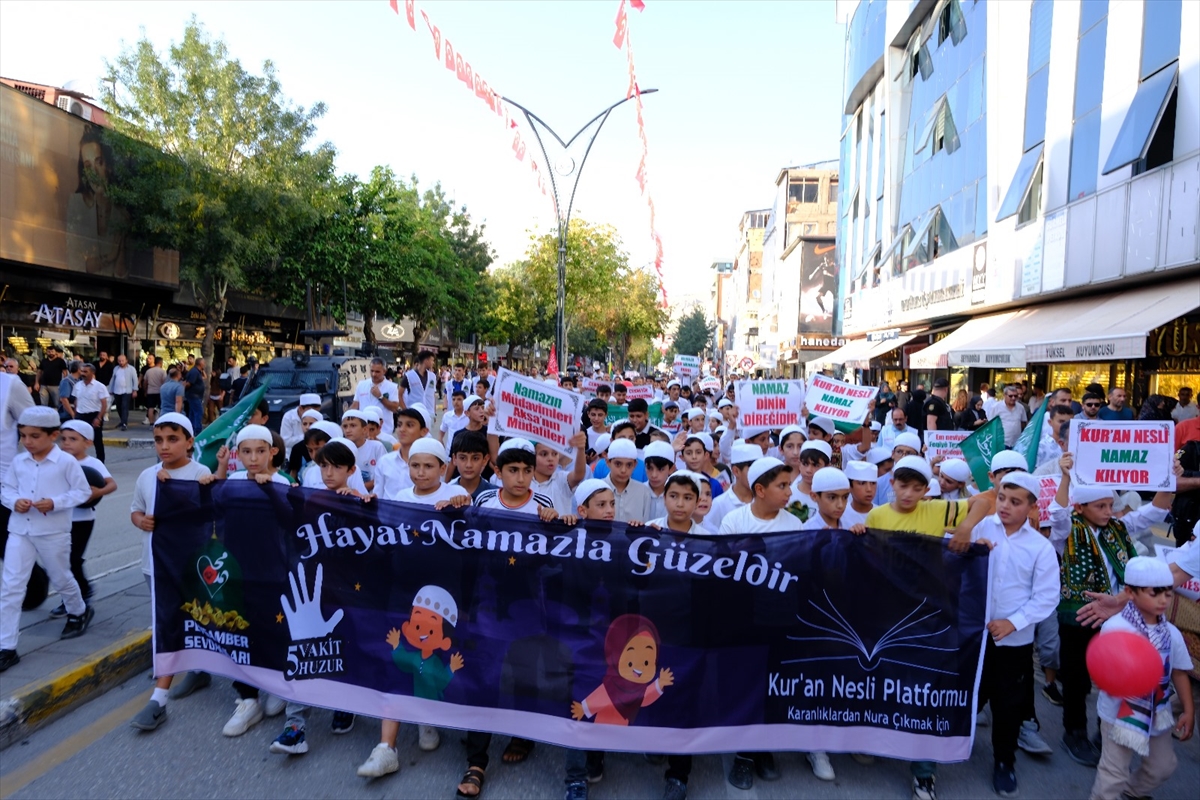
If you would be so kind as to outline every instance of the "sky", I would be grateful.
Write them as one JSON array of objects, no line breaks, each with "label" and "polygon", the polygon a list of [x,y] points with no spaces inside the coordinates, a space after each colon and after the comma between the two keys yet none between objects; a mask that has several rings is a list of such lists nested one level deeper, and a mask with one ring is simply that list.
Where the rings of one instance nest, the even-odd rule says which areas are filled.
[{"label": "sky", "polygon": [[[382,0],[339,2],[61,2],[0,0],[0,76],[60,86],[73,79],[94,88],[105,72],[104,63],[145,35],[161,53],[180,37],[192,14],[249,70],[259,72],[265,59],[274,63],[285,95],[306,108],[322,101],[327,107],[316,138],[336,146],[338,171],[364,176],[381,163],[426,185],[438,182],[485,227],[501,265],[522,258],[532,231],[554,231],[553,205],[540,192],[528,165],[513,157],[512,132],[435,58],[432,36],[418,13],[422,11],[493,89],[529,108],[566,139],[602,109],[625,96],[628,80],[626,57],[612,44],[619,0],[418,2],[416,32]],[[647,0],[644,12],[628,11],[639,86],[660,91],[644,98],[649,180],[664,248],[665,283],[672,306],[707,299],[712,285],[711,262],[733,258],[741,212],[772,205],[775,178],[782,167],[838,158],[844,27],[836,22],[833,0],[789,2]],[[641,151],[632,102],[612,112],[580,175],[573,216],[615,226],[634,266],[651,265],[654,257],[648,210],[635,178]],[[524,129],[531,152],[536,140]]]}]

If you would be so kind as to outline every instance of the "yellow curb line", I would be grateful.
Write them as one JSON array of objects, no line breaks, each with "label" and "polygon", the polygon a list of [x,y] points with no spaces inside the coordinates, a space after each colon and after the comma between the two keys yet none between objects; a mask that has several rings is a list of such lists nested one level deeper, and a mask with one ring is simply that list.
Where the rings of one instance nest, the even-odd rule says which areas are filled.
[{"label": "yellow curb line", "polygon": [[45,678],[23,686],[6,699],[6,704],[14,707],[16,719],[0,731],[0,750],[64,713],[125,680],[132,675],[149,667],[151,662],[151,632],[143,630],[131,633],[119,640],[70,664]]}]

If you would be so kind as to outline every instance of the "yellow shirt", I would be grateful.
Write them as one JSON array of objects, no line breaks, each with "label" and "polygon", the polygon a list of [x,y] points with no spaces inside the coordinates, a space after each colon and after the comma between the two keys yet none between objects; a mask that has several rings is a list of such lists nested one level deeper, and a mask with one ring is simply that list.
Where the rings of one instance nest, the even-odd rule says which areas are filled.
[{"label": "yellow shirt", "polygon": [[947,528],[955,528],[967,515],[967,501],[923,500],[911,513],[903,513],[895,509],[891,503],[873,508],[867,515],[866,527],[890,531],[910,532],[940,537],[944,536]]}]

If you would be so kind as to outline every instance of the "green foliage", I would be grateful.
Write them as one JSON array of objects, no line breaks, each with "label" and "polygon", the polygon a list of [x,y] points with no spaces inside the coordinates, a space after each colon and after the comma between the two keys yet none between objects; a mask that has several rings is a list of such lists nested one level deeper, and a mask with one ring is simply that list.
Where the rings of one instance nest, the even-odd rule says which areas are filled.
[{"label": "green foliage", "polygon": [[715,331],[715,324],[708,321],[705,316],[703,309],[698,305],[693,308],[679,320],[676,330],[673,348],[675,352],[679,354],[699,356],[705,352],[711,345]]},{"label": "green foliage", "polygon": [[261,76],[246,71],[220,40],[212,40],[194,17],[185,27],[183,39],[160,54],[145,36],[106,65],[103,100],[111,111],[112,129],[108,137],[116,155],[112,197],[128,210],[130,235],[148,244],[178,250],[182,278],[189,282],[208,319],[203,353],[211,358],[215,326],[224,319],[230,289],[248,288],[247,272],[276,269],[293,239],[303,236],[320,222],[319,203],[333,177],[333,146],[306,149],[325,107],[321,103],[307,110],[285,99],[271,62],[264,63]]}]

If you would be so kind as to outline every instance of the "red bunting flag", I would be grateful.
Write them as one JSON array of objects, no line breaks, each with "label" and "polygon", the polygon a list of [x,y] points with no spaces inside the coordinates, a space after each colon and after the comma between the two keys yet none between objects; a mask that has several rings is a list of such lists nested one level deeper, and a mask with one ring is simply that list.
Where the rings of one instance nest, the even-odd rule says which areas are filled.
[{"label": "red bunting flag", "polygon": [[621,0],[617,16],[615,21],[616,27],[616,31],[613,40],[614,45],[619,49],[623,47],[628,21],[625,0]]},{"label": "red bunting flag", "polygon": [[645,4],[644,0],[630,0],[630,6],[640,12],[644,10]]},{"label": "red bunting flag", "polygon": [[389,0],[389,4],[394,13],[399,14],[398,0]]},{"label": "red bunting flag", "polygon": [[559,368],[554,347],[551,347],[547,367],[547,374],[552,375],[559,375]]},{"label": "red bunting flag", "polygon": [[416,31],[415,18],[415,0],[405,0],[406,19],[412,30]]}]

